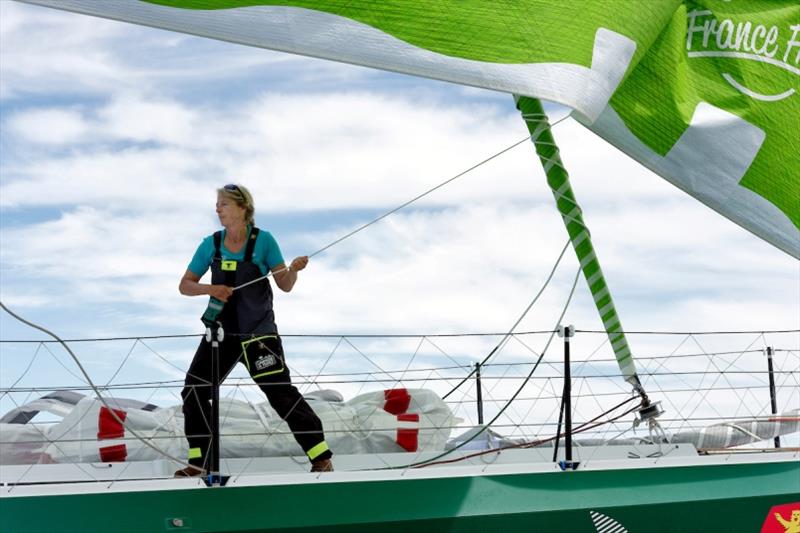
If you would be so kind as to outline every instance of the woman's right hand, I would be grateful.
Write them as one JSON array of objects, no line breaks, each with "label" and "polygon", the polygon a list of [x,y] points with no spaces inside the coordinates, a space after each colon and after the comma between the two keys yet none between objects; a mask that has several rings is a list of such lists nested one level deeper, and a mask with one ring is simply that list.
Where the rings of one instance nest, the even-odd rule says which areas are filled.
[{"label": "woman's right hand", "polygon": [[233,288],[225,285],[210,285],[208,293],[209,295],[218,299],[225,302],[232,296],[233,292]]}]

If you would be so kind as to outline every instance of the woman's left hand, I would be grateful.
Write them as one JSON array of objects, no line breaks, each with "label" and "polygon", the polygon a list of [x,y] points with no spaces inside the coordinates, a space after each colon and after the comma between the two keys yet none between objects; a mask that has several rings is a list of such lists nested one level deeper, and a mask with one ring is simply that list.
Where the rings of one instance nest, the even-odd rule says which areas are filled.
[{"label": "woman's left hand", "polygon": [[309,261],[309,256],[300,256],[293,259],[290,265],[290,270],[297,272],[305,269]]}]

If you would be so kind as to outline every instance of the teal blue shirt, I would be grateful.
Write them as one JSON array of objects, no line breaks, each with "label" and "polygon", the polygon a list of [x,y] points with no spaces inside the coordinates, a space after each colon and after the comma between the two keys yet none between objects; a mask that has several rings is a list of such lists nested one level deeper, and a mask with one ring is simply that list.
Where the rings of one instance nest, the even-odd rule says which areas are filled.
[{"label": "teal blue shirt", "polygon": [[[283,263],[284,261],[281,251],[274,237],[268,231],[260,230],[254,248],[252,260],[264,275],[270,270]],[[197,249],[188,267],[191,272],[200,277],[206,273],[212,262],[215,250],[212,234],[204,239]],[[244,259],[245,246],[237,253],[233,253],[226,248],[224,244],[226,230],[222,229],[222,243],[220,247],[220,252],[223,259],[240,261]],[[250,226],[248,226],[248,238],[250,233]]]}]

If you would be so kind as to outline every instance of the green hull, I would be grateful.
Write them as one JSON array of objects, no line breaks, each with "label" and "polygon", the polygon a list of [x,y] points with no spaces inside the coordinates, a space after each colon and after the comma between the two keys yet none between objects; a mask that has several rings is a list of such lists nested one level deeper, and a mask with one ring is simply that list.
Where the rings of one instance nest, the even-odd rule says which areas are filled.
[{"label": "green hull", "polygon": [[[0,525],[3,532],[101,532],[212,531],[216,532],[295,531],[353,532],[364,531],[490,531],[596,532],[590,512],[601,512],[631,532],[653,532],[726,531],[759,532],[774,505],[800,502],[800,461],[791,461],[632,469],[608,469],[424,478],[412,476],[380,480],[359,480],[357,473],[332,474],[300,484],[274,484],[212,488],[201,487],[158,490],[159,481],[151,481],[149,490],[123,490],[124,482],[114,483],[115,491],[69,494],[12,496],[26,489],[4,487],[0,505]],[[183,527],[174,525],[174,519],[182,520]]]}]

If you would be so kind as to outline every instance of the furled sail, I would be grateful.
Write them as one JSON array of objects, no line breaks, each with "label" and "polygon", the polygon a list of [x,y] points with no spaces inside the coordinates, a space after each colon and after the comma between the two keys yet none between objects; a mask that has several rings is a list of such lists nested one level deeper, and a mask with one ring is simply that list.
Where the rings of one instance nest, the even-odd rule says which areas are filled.
[{"label": "furled sail", "polygon": [[[160,459],[165,456],[133,436],[131,430],[145,434],[166,456],[185,457],[188,452],[181,405],[163,408],[129,399],[109,398],[117,417],[99,400],[70,391],[58,391],[21,406],[0,417],[0,430],[4,436],[0,444],[0,465],[46,463],[139,461]],[[452,428],[462,422],[439,396],[431,390],[396,388],[365,393],[345,401],[340,393],[330,390],[315,391],[304,396],[324,423],[331,448],[337,453],[395,453],[443,450]],[[288,426],[266,402],[255,404],[232,399],[221,399],[221,406],[225,416],[221,423],[222,457],[304,456]],[[38,425],[33,418],[42,411],[61,419],[55,423]]]},{"label": "furled sail", "polygon": [[365,0],[358,2],[324,0],[20,0],[25,2],[245,44],[368,66],[549,100],[567,105],[587,127],[698,200],[794,257],[800,258],[800,153],[797,136],[800,129],[800,6],[796,0],[620,0],[556,2],[549,0],[525,0],[501,5],[473,0]]}]

